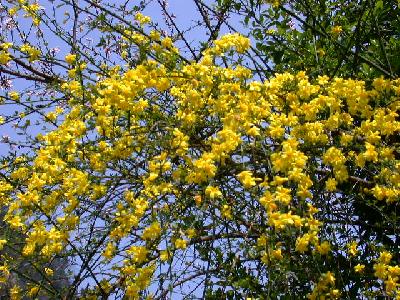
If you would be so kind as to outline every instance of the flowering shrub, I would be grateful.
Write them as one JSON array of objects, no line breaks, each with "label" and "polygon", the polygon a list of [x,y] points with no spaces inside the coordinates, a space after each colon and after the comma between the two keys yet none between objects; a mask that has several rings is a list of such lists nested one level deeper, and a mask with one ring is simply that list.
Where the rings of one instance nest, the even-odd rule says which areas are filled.
[{"label": "flowering shrub", "polygon": [[[340,223],[357,228],[356,201],[363,201],[384,210],[398,204],[400,173],[395,138],[400,128],[398,119],[400,80],[376,79],[370,88],[364,82],[350,79],[319,77],[314,83],[304,72],[279,74],[264,83],[254,80],[250,71],[239,64],[223,67],[212,63],[229,48],[240,55],[250,43],[240,35],[227,35],[206,51],[201,61],[181,64],[165,53],[178,51],[172,44],[156,50],[154,54],[164,56],[159,61],[148,59],[135,68],[118,72],[84,88],[73,79],[63,84],[65,93],[70,95],[64,118],[58,121],[57,113],[50,119],[58,124],[56,128],[38,137],[40,146],[31,163],[24,157],[17,158],[19,163],[2,183],[1,201],[8,209],[4,219],[12,228],[26,235],[22,252],[24,258],[51,260],[59,254],[81,260],[81,269],[74,283],[84,283],[83,273],[91,280],[86,295],[106,296],[124,294],[129,298],[137,298],[141,295],[161,296],[186,283],[207,277],[214,290],[217,286],[245,291],[250,296],[285,294],[279,286],[285,282],[299,293],[308,294],[311,300],[320,297],[339,298],[359,282],[357,294],[397,296],[400,268],[392,259],[392,255],[378,241],[359,241],[354,232],[344,236]],[[13,262],[4,261],[2,279],[6,281]],[[353,205],[353,219],[342,216]],[[235,271],[244,274],[244,282],[235,277]],[[168,279],[171,268],[179,273]],[[68,55],[67,62],[73,64],[76,58]],[[76,292],[76,286],[68,291],[70,297]],[[351,274],[341,274],[344,265]],[[49,288],[40,292],[57,293]],[[187,264],[183,270],[175,264]],[[39,291],[40,285],[33,285],[34,291]]]},{"label": "flowering shrub", "polygon": [[[134,19],[140,24],[137,30],[123,29],[122,43],[134,43],[142,55],[136,64],[102,66],[98,69],[97,80],[89,80],[94,65],[83,53],[69,52],[61,64],[68,69],[65,76],[57,79],[43,77],[63,98],[53,110],[41,111],[41,122],[47,126],[31,142],[31,150],[5,162],[0,173],[0,196],[5,230],[0,239],[0,283],[13,283],[8,296],[13,299],[46,296],[53,299],[160,299],[190,296],[213,299],[236,298],[273,299],[283,297],[318,299],[400,297],[399,234],[399,218],[397,212],[400,190],[399,134],[400,80],[380,77],[370,82],[326,76],[309,78],[306,72],[276,74],[267,80],[259,80],[248,67],[246,54],[251,46],[249,39],[237,33],[224,35],[205,48],[197,60],[186,59],[171,37],[161,35],[155,30],[145,33],[150,19],[139,12]],[[38,47],[25,43],[20,46],[4,42],[0,48],[0,68],[18,60],[34,64],[44,55]],[[62,289],[53,283],[57,277],[50,265],[61,257],[71,263],[71,279]],[[42,23],[40,6],[19,1],[13,14],[21,8],[37,27]],[[22,262],[40,273],[40,279],[26,276],[27,285],[12,280]],[[6,99],[15,105],[24,105],[27,96],[9,90]],[[342,27],[336,26],[331,31],[336,35],[342,34]],[[129,57],[128,51],[122,50],[121,58]],[[0,117],[0,123],[9,121],[11,117]]]}]

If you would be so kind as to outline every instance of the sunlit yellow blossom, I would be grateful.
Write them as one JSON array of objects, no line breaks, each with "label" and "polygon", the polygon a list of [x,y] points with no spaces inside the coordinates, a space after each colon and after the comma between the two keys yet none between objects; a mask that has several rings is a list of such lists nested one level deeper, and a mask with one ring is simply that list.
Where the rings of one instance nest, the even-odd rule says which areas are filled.
[{"label": "sunlit yellow blossom", "polygon": [[28,59],[30,62],[34,62],[34,61],[38,60],[39,56],[40,56],[41,52],[39,49],[28,44],[25,44],[20,47],[21,51],[27,54],[28,54]]},{"label": "sunlit yellow blossom", "polygon": [[140,263],[139,264],[145,261],[149,251],[148,250],[146,247],[142,246],[131,246],[127,252],[129,254],[132,256],[132,260],[136,263]]},{"label": "sunlit yellow blossom", "polygon": [[358,254],[358,250],[357,249],[358,245],[357,242],[354,241],[350,243],[347,246],[349,255],[354,256],[356,256]]},{"label": "sunlit yellow blossom", "polygon": [[11,57],[9,53],[3,50],[0,50],[0,65],[4,65],[8,63],[11,59]]},{"label": "sunlit yellow blossom", "polygon": [[155,222],[150,225],[150,226],[145,228],[142,235],[142,238],[146,240],[152,240],[158,238],[161,232],[161,227],[159,223],[157,222]]},{"label": "sunlit yellow blossom", "polygon": [[256,184],[256,178],[254,178],[251,171],[242,171],[242,172],[237,175],[237,176],[239,180],[243,185],[245,188],[249,188],[255,186]]},{"label": "sunlit yellow blossom", "polygon": [[102,255],[107,259],[111,259],[113,256],[116,248],[114,244],[110,242],[109,242]]},{"label": "sunlit yellow blossom", "polygon": [[322,255],[327,255],[330,251],[331,250],[330,243],[327,241],[322,242],[319,246],[318,244],[316,247],[316,251]]},{"label": "sunlit yellow blossom", "polygon": [[331,31],[334,36],[335,34],[335,36],[340,34],[343,30],[341,26],[334,26]]},{"label": "sunlit yellow blossom", "polygon": [[387,265],[386,265],[382,263],[376,263],[378,264],[374,264],[373,268],[375,272],[374,273],[375,276],[380,279],[385,279],[387,275]]},{"label": "sunlit yellow blossom", "polygon": [[306,234],[301,237],[297,238],[296,243],[296,251],[303,253],[307,251],[310,242],[310,238],[309,234]]},{"label": "sunlit yellow blossom", "polygon": [[28,295],[31,297],[35,297],[37,294],[39,290],[39,287],[37,286],[35,286],[29,289],[31,290],[28,291]]},{"label": "sunlit yellow blossom", "polygon": [[70,65],[74,64],[76,60],[76,56],[77,58],[76,54],[67,54],[65,57],[65,61]]},{"label": "sunlit yellow blossom", "polygon": [[200,206],[202,202],[202,198],[201,195],[195,195],[194,198],[195,202],[197,206]]},{"label": "sunlit yellow blossom", "polygon": [[382,252],[381,252],[379,257],[378,259],[381,263],[388,264],[392,258],[392,254],[390,252],[384,251]]},{"label": "sunlit yellow blossom", "polygon": [[281,248],[273,250],[272,250],[270,255],[271,257],[272,258],[278,260],[279,260],[283,259],[282,250]]},{"label": "sunlit yellow blossom", "polygon": [[151,18],[140,13],[136,13],[135,18],[138,22],[142,25],[149,23],[151,20]]},{"label": "sunlit yellow blossom", "polygon": [[232,219],[232,210],[231,206],[230,206],[226,204],[222,206],[221,213],[222,216],[227,219]]},{"label": "sunlit yellow blossom", "polygon": [[17,300],[21,299],[21,288],[19,286],[15,285],[9,290],[10,299],[13,300]]},{"label": "sunlit yellow blossom", "polygon": [[218,187],[210,186],[208,186],[205,191],[206,195],[210,198],[213,199],[217,198],[222,197],[222,193]]},{"label": "sunlit yellow blossom", "polygon": [[329,178],[326,182],[326,189],[327,191],[331,191],[331,192],[336,190],[336,187],[337,183],[335,179],[333,178]]},{"label": "sunlit yellow blossom", "polygon": [[362,273],[365,269],[365,265],[361,264],[358,264],[355,266],[354,267],[355,272],[360,273]]},{"label": "sunlit yellow blossom", "polygon": [[169,251],[168,250],[164,250],[160,252],[160,257],[161,261],[167,261],[170,257]]},{"label": "sunlit yellow blossom", "polygon": [[188,238],[192,238],[196,236],[196,230],[194,228],[190,228],[186,230],[186,234]]},{"label": "sunlit yellow blossom", "polygon": [[45,268],[44,270],[47,276],[53,276],[54,272],[51,268]]},{"label": "sunlit yellow blossom", "polygon": [[0,239],[0,250],[2,250],[4,246],[7,242],[7,240],[5,239]]},{"label": "sunlit yellow blossom", "polygon": [[176,239],[175,243],[175,247],[178,249],[186,249],[187,245],[187,241],[183,239]]}]

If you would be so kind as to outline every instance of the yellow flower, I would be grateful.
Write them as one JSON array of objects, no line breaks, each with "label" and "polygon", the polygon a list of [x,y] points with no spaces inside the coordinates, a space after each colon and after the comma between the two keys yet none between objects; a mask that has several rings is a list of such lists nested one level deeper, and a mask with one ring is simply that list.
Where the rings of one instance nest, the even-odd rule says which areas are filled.
[{"label": "yellow flower", "polygon": [[275,200],[280,202],[284,204],[285,205],[289,205],[292,199],[292,197],[290,193],[290,189],[282,187],[283,186],[278,186],[274,194]]},{"label": "yellow flower", "polygon": [[229,220],[232,219],[232,210],[230,206],[226,204],[222,206],[221,213],[222,217],[223,217]]},{"label": "yellow flower", "polygon": [[15,285],[16,286],[14,286],[9,290],[10,298],[12,300],[17,300],[21,299],[21,289],[20,287]]},{"label": "yellow flower", "polygon": [[332,192],[336,190],[336,187],[337,183],[335,179],[333,178],[329,178],[326,182],[326,190]]},{"label": "yellow flower", "polygon": [[265,247],[267,244],[268,239],[267,238],[265,235],[260,236],[257,240],[257,246],[260,247]]},{"label": "yellow flower", "polygon": [[334,36],[338,36],[343,30],[341,26],[334,26],[331,31]]},{"label": "yellow flower", "polygon": [[166,261],[170,259],[170,255],[168,250],[162,250],[160,253],[160,257],[161,261]]},{"label": "yellow flower", "polygon": [[147,257],[148,252],[149,252],[147,248],[144,246],[131,246],[126,252],[131,255],[132,255],[132,260],[137,263],[139,264],[145,261]]},{"label": "yellow flower", "polygon": [[397,266],[390,266],[388,267],[388,271],[389,275],[393,277],[400,276],[400,265],[395,265]]},{"label": "yellow flower", "polygon": [[250,45],[250,40],[247,38],[237,33],[232,33],[234,34],[227,34],[223,36],[218,40],[214,41],[215,46],[215,50],[216,54],[220,54],[230,49],[231,48],[235,48],[238,53],[243,53],[249,49]]},{"label": "yellow flower", "polygon": [[28,54],[28,59],[30,62],[34,62],[34,61],[38,60],[39,56],[40,56],[41,52],[40,50],[28,44],[25,44],[20,47],[20,49],[21,51],[27,54]]},{"label": "yellow flower", "polygon": [[16,215],[15,216],[11,218],[11,219],[7,221],[9,225],[13,228],[17,228],[22,227],[25,225],[22,222],[22,220],[20,216]]},{"label": "yellow flower", "polygon": [[277,260],[281,260],[283,257],[282,253],[282,249],[281,248],[277,248],[279,249],[272,250],[270,255],[272,259],[273,258]]},{"label": "yellow flower", "polygon": [[347,245],[348,251],[347,251],[350,256],[356,256],[358,254],[357,245],[358,247],[357,242],[354,241],[352,242]]},{"label": "yellow flower", "polygon": [[393,292],[400,291],[396,289],[399,287],[399,283],[396,281],[398,281],[398,277],[393,278],[389,276],[388,275],[388,279],[384,281],[385,285],[385,289],[388,294],[389,295],[393,295]]},{"label": "yellow flower", "polygon": [[270,261],[270,256],[269,258],[268,252],[264,251],[263,252],[262,250],[261,255],[262,253],[261,260],[264,264],[269,265]]},{"label": "yellow flower", "polygon": [[57,114],[54,112],[50,112],[46,114],[46,118],[53,122],[57,119]]},{"label": "yellow flower", "polygon": [[192,238],[195,237],[196,233],[196,230],[192,228],[190,228],[186,230],[186,234],[188,238]]},{"label": "yellow flower", "polygon": [[340,142],[342,146],[346,146],[353,140],[353,136],[348,134],[342,133],[340,140]]},{"label": "yellow flower", "polygon": [[322,255],[327,255],[331,249],[330,248],[330,243],[327,241],[325,241],[319,245],[316,246],[316,250]]},{"label": "yellow flower", "polygon": [[[317,52],[318,56],[324,57],[326,53],[324,49],[318,49]],[[321,84],[320,82],[319,84]]]},{"label": "yellow flower", "polygon": [[0,44],[0,49],[5,50],[7,50],[14,45],[13,44],[12,42],[8,42]]},{"label": "yellow flower", "polygon": [[29,289],[31,290],[28,291],[28,295],[31,297],[35,297],[37,294],[39,290],[39,287],[37,286],[35,286]]},{"label": "yellow flower", "polygon": [[332,286],[335,282],[335,277],[333,273],[329,271],[328,272],[324,274],[324,281],[329,284],[332,284]]},{"label": "yellow flower", "polygon": [[303,253],[307,251],[308,249],[309,244],[310,240],[310,236],[309,234],[305,234],[301,237],[298,237],[296,241],[296,251]]},{"label": "yellow flower", "polygon": [[379,262],[386,264],[387,264],[391,261],[392,257],[392,254],[391,253],[387,251],[384,251],[380,253]]},{"label": "yellow flower", "polygon": [[195,195],[194,198],[195,202],[197,206],[200,206],[202,202],[202,198],[201,195]]},{"label": "yellow flower", "polygon": [[178,249],[186,249],[187,245],[187,241],[183,239],[176,239],[175,243],[175,247]]},{"label": "yellow flower", "polygon": [[44,270],[47,276],[53,276],[54,272],[51,268],[45,268]]},{"label": "yellow flower", "polygon": [[160,34],[159,32],[155,30],[151,30],[149,35],[151,39],[155,41],[159,41],[160,39]]},{"label": "yellow flower", "polygon": [[260,134],[260,129],[258,127],[254,126],[253,126],[245,132],[247,133],[247,134],[253,137],[259,136]]},{"label": "yellow flower", "polygon": [[339,298],[341,294],[339,290],[337,289],[332,289],[330,293],[330,294],[332,298],[333,299],[337,299]]},{"label": "yellow flower", "polygon": [[370,161],[377,162],[378,160],[378,153],[375,149],[375,146],[367,142],[365,143],[366,149],[367,150],[363,153],[363,157],[364,157],[366,161]]},{"label": "yellow flower", "polygon": [[0,65],[4,65],[8,63],[11,59],[11,57],[9,53],[5,51],[1,50],[0,53]]},{"label": "yellow flower", "polygon": [[102,255],[107,259],[109,260],[110,259],[113,257],[115,250],[115,245],[111,242],[109,242],[106,247]]},{"label": "yellow flower", "polygon": [[67,54],[65,57],[65,61],[70,65],[74,64],[76,60],[76,55],[74,54]]},{"label": "yellow flower", "polygon": [[365,269],[365,265],[361,264],[357,264],[354,268],[355,272],[360,273],[362,273]]},{"label": "yellow flower", "polygon": [[346,161],[346,159],[341,150],[334,147],[330,147],[325,153],[323,157],[323,161],[325,164],[329,164],[333,166],[336,169],[338,169],[344,165]]},{"label": "yellow flower", "polygon": [[379,264],[374,264],[373,269],[375,270],[374,275],[380,279],[385,279],[387,275],[387,265],[386,265],[382,263],[377,263]]},{"label": "yellow flower", "polygon": [[251,171],[243,171],[237,175],[237,177],[241,183],[242,183],[245,188],[250,188],[256,185],[256,178],[254,178]]},{"label": "yellow flower", "polygon": [[222,197],[222,194],[218,187],[211,186],[207,186],[205,193],[209,198],[213,199]]},{"label": "yellow flower", "polygon": [[143,25],[151,22],[151,18],[140,13],[136,13],[135,18],[140,24],[141,25]]},{"label": "yellow flower", "polygon": [[171,38],[169,37],[164,38],[161,42],[162,46],[166,48],[167,49],[168,49],[172,48],[173,44],[173,42]]},{"label": "yellow flower", "polygon": [[390,81],[385,80],[383,77],[379,77],[379,78],[374,79],[373,83],[373,87],[378,91],[383,91],[389,89],[390,89]]},{"label": "yellow flower", "polygon": [[142,236],[143,239],[148,240],[153,240],[159,237],[159,236],[161,232],[161,227],[159,223],[157,222],[153,222],[150,226],[144,229]]},{"label": "yellow flower", "polygon": [[2,250],[4,246],[7,242],[8,241],[4,239],[0,239],[0,250]]},{"label": "yellow flower", "polygon": [[12,7],[8,9],[8,14],[9,12],[10,16],[15,16],[19,9],[19,7],[17,6],[13,6],[15,7]]}]

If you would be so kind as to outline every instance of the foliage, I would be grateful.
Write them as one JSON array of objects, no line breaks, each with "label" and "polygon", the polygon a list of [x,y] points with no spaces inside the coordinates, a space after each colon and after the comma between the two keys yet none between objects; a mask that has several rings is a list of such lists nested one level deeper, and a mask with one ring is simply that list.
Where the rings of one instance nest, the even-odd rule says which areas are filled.
[{"label": "foliage", "polygon": [[[315,30],[277,31],[288,41],[262,42],[269,27],[262,22],[272,22],[273,26],[284,26],[282,12],[303,8],[302,3],[263,5],[254,1],[245,2],[221,1],[212,7],[195,0],[211,38],[195,50],[182,34],[177,37],[166,35],[140,11],[147,7],[107,6],[85,0],[86,6],[72,2],[65,22],[73,27],[72,33],[61,28],[55,8],[51,19],[38,5],[20,1],[7,7],[6,14],[18,19],[18,14],[26,14],[39,37],[36,45],[21,34],[22,44],[18,44],[12,30],[4,34],[0,54],[0,71],[35,85],[34,93],[7,91],[3,96],[5,105],[12,105],[17,111],[4,117],[5,126],[15,121],[21,139],[4,141],[19,147],[4,155],[0,186],[0,200],[4,211],[5,233],[1,240],[1,280],[14,286],[7,291],[12,299],[43,297],[54,299],[159,299],[185,297],[216,299],[266,298],[352,299],[400,297],[399,217],[397,212],[400,189],[399,132],[400,85],[394,55],[386,56],[394,63],[379,65],[381,57],[374,57],[379,67],[365,73],[360,62],[349,61],[330,36],[315,36]],[[244,21],[254,26],[252,34],[258,49],[252,48],[251,40],[236,32],[216,38],[231,11],[262,7],[263,21],[259,24],[255,12]],[[62,60],[48,49],[42,29],[46,27],[71,47]],[[73,276],[61,287],[55,285],[52,264],[59,258],[67,259]],[[316,61],[307,48],[309,39],[316,39],[327,54],[326,61]],[[12,279],[27,262],[42,275],[26,277],[27,285]],[[79,38],[79,29],[98,32],[98,45],[89,47]],[[304,10],[298,15],[325,17],[332,3],[322,1],[310,15]],[[293,47],[305,55],[296,66],[293,55],[279,57],[280,47]],[[353,42],[344,23],[337,34],[343,34],[343,44]],[[381,14],[379,23],[393,29],[398,19],[391,15],[388,23]],[[26,117],[34,113],[40,129],[37,134]],[[161,7],[174,30],[179,30],[161,0]],[[369,45],[359,56],[382,50]],[[274,68],[264,59],[263,54],[273,53]],[[177,46],[180,41],[185,45],[190,57]],[[348,9],[342,19],[355,17]],[[135,23],[128,23],[125,16],[135,17]],[[340,15],[335,7],[333,25]],[[210,15],[219,16],[213,24],[209,19]],[[398,43],[396,34],[391,34],[394,44]],[[79,22],[80,13],[89,18]],[[271,75],[274,71],[292,71]]]},{"label": "foliage", "polygon": [[[274,71],[306,71],[310,76],[325,75],[330,76],[353,77],[369,80],[382,75],[393,78],[400,75],[400,62],[396,53],[400,50],[399,31],[400,21],[398,17],[400,13],[399,1],[350,1],[344,0],[336,1],[311,1],[307,0],[291,1],[278,1],[218,1],[228,4],[237,10],[251,30],[251,34],[256,41],[256,46],[262,55],[274,65]],[[272,3],[272,5],[262,5],[262,2]]]}]

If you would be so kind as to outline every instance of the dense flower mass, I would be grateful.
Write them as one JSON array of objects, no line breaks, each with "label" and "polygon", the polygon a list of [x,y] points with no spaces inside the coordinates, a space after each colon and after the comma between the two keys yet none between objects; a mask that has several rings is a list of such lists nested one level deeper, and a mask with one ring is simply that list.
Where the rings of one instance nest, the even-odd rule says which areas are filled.
[{"label": "dense flower mass", "polygon": [[[222,66],[215,62],[225,55],[242,55],[250,45],[250,40],[236,33],[223,37],[205,51],[198,62],[180,62],[171,38],[145,37],[139,41],[154,56],[131,69],[117,65],[109,77],[103,77],[95,84],[83,86],[77,76],[85,65],[75,54],[68,54],[65,59],[71,67],[70,80],[62,83],[63,92],[70,97],[66,108],[47,113],[46,120],[57,124],[55,129],[37,137],[40,143],[31,162],[24,156],[18,158],[9,180],[18,183],[18,189],[5,179],[0,182],[0,203],[8,208],[4,220],[14,229],[24,234],[22,254],[27,258],[49,260],[61,254],[76,258],[83,249],[92,253],[83,263],[91,266],[90,295],[105,296],[122,291],[128,299],[137,299],[144,295],[156,295],[170,267],[177,261],[188,264],[187,278],[204,275],[209,247],[219,248],[212,276],[229,284],[229,269],[237,266],[248,272],[255,290],[248,295],[258,297],[280,277],[292,276],[293,289],[306,289],[309,299],[337,299],[346,294],[351,286],[359,284],[358,293],[370,296],[400,297],[400,267],[392,249],[385,249],[378,239],[358,248],[356,234],[345,235],[339,230],[342,223],[357,224],[361,217],[350,220],[340,218],[351,205],[369,205],[385,211],[397,206],[400,193],[400,167],[398,137],[400,129],[400,80],[376,79],[371,85],[359,80],[322,77],[311,81],[305,72],[277,74],[265,82],[255,80],[251,71],[239,63]],[[3,262],[1,280],[6,282],[13,264],[12,260]],[[35,48],[24,46],[23,50],[33,62],[40,55]],[[6,64],[11,59],[4,48],[0,53],[0,64]],[[352,274],[345,276],[337,266],[349,264]],[[321,261],[319,273],[306,271],[311,269],[314,261]],[[136,19],[144,25],[150,21],[140,14]],[[295,276],[306,276],[300,288]],[[29,287],[39,292],[40,283]],[[341,29],[338,25],[333,32],[340,35]],[[1,248],[8,244],[1,239]],[[130,33],[137,41],[139,35]]]}]

